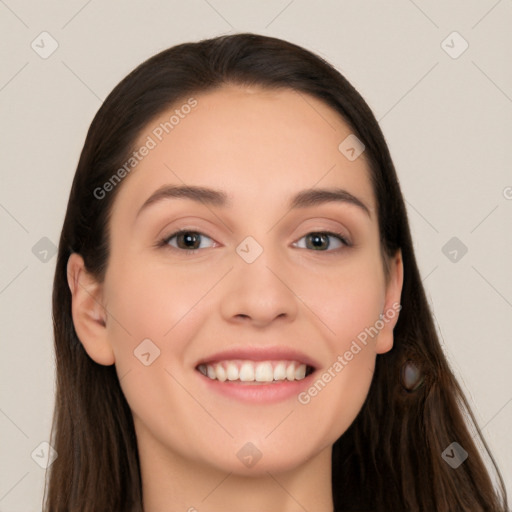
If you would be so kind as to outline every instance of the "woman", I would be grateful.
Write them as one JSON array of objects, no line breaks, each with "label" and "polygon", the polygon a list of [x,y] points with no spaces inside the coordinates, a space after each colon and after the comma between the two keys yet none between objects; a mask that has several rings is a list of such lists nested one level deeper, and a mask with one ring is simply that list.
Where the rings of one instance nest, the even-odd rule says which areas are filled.
[{"label": "woman", "polygon": [[[469,429],[476,421],[441,349],[416,264],[404,202],[384,137],[369,107],[343,76],[322,59],[297,46],[278,39],[251,34],[235,34],[169,48],[140,65],[113,90],[91,124],[74,179],[60,242],[53,297],[57,382],[52,444],[59,455],[51,467],[45,510],[102,511],[350,511],[506,511],[507,497],[499,470],[500,493],[495,490]],[[485,440],[478,436],[493,464]]]}]

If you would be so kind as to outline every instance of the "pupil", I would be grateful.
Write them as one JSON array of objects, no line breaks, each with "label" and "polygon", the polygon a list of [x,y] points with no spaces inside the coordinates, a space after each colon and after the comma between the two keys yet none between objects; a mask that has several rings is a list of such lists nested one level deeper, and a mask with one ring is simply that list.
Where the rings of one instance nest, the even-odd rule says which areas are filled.
[{"label": "pupil", "polygon": [[313,248],[322,248],[322,244],[323,245],[327,244],[328,247],[328,240],[326,235],[320,234],[313,234],[311,237]]},{"label": "pupil", "polygon": [[[186,248],[197,248],[195,247],[197,240],[198,234],[196,233],[192,233],[188,232],[183,235],[184,240]],[[193,244],[191,245],[188,244]]]}]

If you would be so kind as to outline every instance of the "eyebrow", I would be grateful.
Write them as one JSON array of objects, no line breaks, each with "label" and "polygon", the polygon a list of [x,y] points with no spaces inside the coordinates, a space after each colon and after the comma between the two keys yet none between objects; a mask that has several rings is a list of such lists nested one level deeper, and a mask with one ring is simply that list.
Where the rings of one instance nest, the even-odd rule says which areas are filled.
[{"label": "eyebrow", "polygon": [[[137,213],[136,218],[146,209],[150,206],[167,199],[188,199],[208,205],[216,207],[228,207],[232,206],[232,202],[224,191],[198,186],[165,185],[156,190],[143,204]],[[356,206],[363,211],[371,218],[371,214],[369,208],[359,199],[349,192],[341,188],[317,188],[303,190],[297,193],[290,201],[288,207],[290,209],[305,208],[331,202],[344,203]]]}]

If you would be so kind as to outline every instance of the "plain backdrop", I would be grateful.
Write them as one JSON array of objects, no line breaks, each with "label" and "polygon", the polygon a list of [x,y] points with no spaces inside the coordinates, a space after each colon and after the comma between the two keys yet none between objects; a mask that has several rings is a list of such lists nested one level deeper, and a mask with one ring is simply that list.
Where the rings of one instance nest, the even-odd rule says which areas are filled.
[{"label": "plain backdrop", "polygon": [[54,396],[54,366],[51,297],[55,258],[51,248],[57,245],[74,172],[89,124],[107,94],[134,67],[159,51],[176,44],[224,34],[248,31],[283,38],[312,50],[334,64],[362,94],[380,122],[396,166],[407,205],[419,266],[447,357],[457,375],[512,494],[512,269],[512,31],[512,2],[508,0],[421,1],[403,0],[386,1],[220,0],[102,2],[98,0],[36,1],[0,0],[0,122],[1,160],[0,219],[2,238],[0,277],[1,334],[0,457],[0,512],[40,511],[45,472],[36,459],[49,438]]}]

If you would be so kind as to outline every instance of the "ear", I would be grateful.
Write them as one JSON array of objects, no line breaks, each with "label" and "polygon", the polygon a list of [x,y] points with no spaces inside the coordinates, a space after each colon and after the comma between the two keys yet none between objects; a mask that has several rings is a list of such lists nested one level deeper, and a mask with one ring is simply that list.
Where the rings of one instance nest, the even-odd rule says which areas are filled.
[{"label": "ear", "polygon": [[82,256],[77,253],[72,253],[68,259],[67,268],[67,277],[72,299],[72,317],[76,333],[88,355],[99,364],[107,366],[114,364],[115,360],[113,351],[108,341],[106,324],[107,320],[106,311],[102,304],[102,295],[103,289],[102,284],[97,282],[87,271]]},{"label": "ear", "polygon": [[382,311],[381,321],[384,325],[380,330],[376,343],[376,352],[379,354],[387,352],[393,348],[393,330],[398,320],[399,314],[401,307],[400,302],[403,283],[403,264],[401,250],[398,250],[394,257],[389,261],[389,278],[386,287],[385,299]]}]

